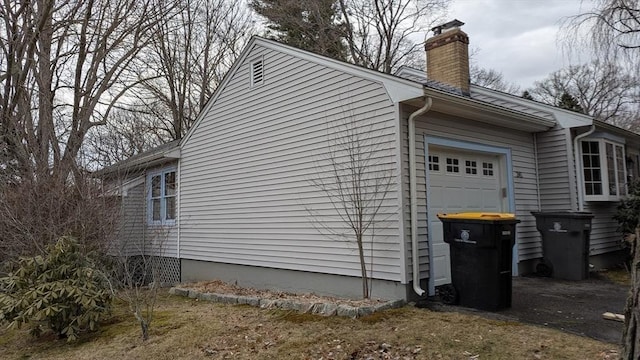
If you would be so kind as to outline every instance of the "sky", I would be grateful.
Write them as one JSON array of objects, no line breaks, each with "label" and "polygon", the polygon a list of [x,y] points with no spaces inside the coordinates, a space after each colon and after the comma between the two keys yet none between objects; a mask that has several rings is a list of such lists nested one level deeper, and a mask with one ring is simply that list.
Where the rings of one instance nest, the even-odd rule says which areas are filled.
[{"label": "sky", "polygon": [[448,13],[448,19],[458,19],[466,24],[461,28],[470,37],[470,51],[474,53],[472,62],[483,68],[492,69],[502,72],[505,80],[520,85],[522,90],[532,86],[535,81],[542,80],[552,72],[580,61],[575,59],[570,61],[559,40],[558,35],[562,20],[568,17],[577,15],[591,9],[593,4],[588,0],[453,0]]}]

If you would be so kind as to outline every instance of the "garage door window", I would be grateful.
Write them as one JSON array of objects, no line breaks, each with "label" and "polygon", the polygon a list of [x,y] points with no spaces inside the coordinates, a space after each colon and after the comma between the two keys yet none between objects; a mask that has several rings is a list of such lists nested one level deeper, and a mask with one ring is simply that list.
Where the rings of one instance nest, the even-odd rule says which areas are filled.
[{"label": "garage door window", "polygon": [[449,173],[458,173],[460,172],[459,165],[459,159],[455,158],[448,158],[450,157],[446,158],[446,172]]},{"label": "garage door window", "polygon": [[432,156],[428,156],[428,167],[430,171],[434,171],[437,172],[440,170],[439,157],[439,156],[434,155]]},{"label": "garage door window", "polygon": [[483,176],[487,176],[492,177],[494,174],[493,163],[487,162],[483,162],[482,165],[483,172]]},{"label": "garage door window", "polygon": [[472,175],[476,175],[477,173],[477,161],[467,160],[465,162],[465,170],[466,174]]}]

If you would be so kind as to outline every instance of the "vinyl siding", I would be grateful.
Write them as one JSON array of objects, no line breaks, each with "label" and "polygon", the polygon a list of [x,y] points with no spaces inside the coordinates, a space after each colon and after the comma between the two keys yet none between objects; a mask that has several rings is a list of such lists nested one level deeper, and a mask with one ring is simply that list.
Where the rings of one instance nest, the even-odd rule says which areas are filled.
[{"label": "vinyl siding", "polygon": [[[355,244],[336,234],[350,232],[345,223],[341,221],[329,197],[313,184],[320,179],[328,181],[331,176],[329,164],[330,144],[343,121],[351,119],[365,135],[376,143],[375,164],[395,177],[395,108],[382,85],[279,52],[256,45],[239,65],[181,149],[180,190],[180,257],[187,259],[355,276],[360,276],[360,264]],[[396,188],[391,188],[380,210],[372,246],[365,244],[365,254],[372,263],[374,278],[399,281],[401,277],[398,198]],[[250,88],[249,64],[258,57],[264,60],[264,85]]]},{"label": "vinyl siding", "polygon": [[[150,191],[149,174],[151,174],[168,169],[173,169],[177,171],[177,163],[173,162],[168,164],[147,169],[145,176],[144,216],[145,230],[145,238],[147,242],[146,255],[150,255],[176,258],[178,255],[178,222],[179,214],[176,214],[176,223],[169,225],[154,225],[148,223],[148,191]],[[178,192],[180,192],[180,183],[178,179]]]},{"label": "vinyl siding", "polygon": [[[540,257],[541,253],[540,238],[535,226],[535,220],[530,212],[538,210],[537,176],[535,164],[533,134],[501,128],[460,118],[456,118],[436,112],[430,112],[423,116],[418,118],[416,124],[416,150],[418,201],[418,229],[421,278],[428,278],[428,243],[426,186],[424,148],[423,135],[435,136],[460,141],[470,142],[511,149],[512,167],[514,174],[514,188],[516,217],[522,221],[517,226],[517,239],[520,261]],[[409,204],[408,147],[405,139],[403,143],[403,186],[407,189],[404,193],[406,205],[404,209],[405,219],[405,239],[408,251],[407,270],[411,274],[410,206]],[[416,109],[405,108],[402,116],[404,137],[406,140],[407,120],[410,113]]]},{"label": "vinyl siding", "polygon": [[114,256],[132,256],[142,254],[146,221],[145,218],[145,187],[143,183],[128,190],[126,196],[121,196],[121,207],[120,222],[117,237],[117,242],[115,246],[110,249],[109,253]]},{"label": "vinyl siding", "polygon": [[597,255],[622,249],[622,234],[617,231],[617,222],[612,218],[616,211],[617,202],[585,202],[584,210],[593,213],[592,226],[590,237],[590,256]]},{"label": "vinyl siding", "polygon": [[576,199],[574,195],[568,198],[569,194],[573,195],[576,188],[571,186],[570,171],[573,166],[573,154],[570,153],[567,145],[571,140],[566,129],[556,128],[546,132],[536,134],[538,158],[538,166],[540,189],[540,193],[541,211],[570,211],[575,209],[570,198]]},{"label": "vinyl siding", "polygon": [[[148,203],[147,199],[148,183],[146,175],[144,183],[131,188],[127,190],[127,196],[121,196],[121,220],[118,232],[118,243],[110,251],[111,254],[118,256],[152,255],[156,256],[177,257],[177,247],[178,231],[177,224],[170,226],[156,226],[148,224],[147,215],[147,207]],[[147,173],[155,171],[161,168],[154,168],[147,171]]]}]

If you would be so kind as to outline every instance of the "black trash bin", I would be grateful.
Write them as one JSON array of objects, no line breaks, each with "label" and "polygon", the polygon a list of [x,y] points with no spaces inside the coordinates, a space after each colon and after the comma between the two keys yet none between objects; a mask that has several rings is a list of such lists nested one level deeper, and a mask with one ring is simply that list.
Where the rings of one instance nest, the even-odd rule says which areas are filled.
[{"label": "black trash bin", "polygon": [[537,230],[542,234],[543,256],[542,262],[537,267],[538,273],[555,278],[567,280],[581,280],[589,278],[589,257],[591,222],[594,214],[587,212],[570,212],[532,212],[536,219]]},{"label": "black trash bin", "polygon": [[450,245],[450,254],[452,281],[452,285],[457,295],[457,301],[461,306],[493,311],[511,307],[512,291],[512,248],[515,243],[516,224],[520,222],[513,214],[495,213],[460,213],[456,214],[438,214],[438,218],[443,222],[444,241]]}]

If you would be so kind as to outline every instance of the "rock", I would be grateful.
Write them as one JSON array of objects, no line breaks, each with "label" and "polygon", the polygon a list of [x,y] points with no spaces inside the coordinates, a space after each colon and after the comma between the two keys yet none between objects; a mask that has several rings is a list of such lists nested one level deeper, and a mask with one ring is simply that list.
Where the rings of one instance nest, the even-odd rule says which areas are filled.
[{"label": "rock", "polygon": [[256,297],[242,296],[238,296],[237,299],[238,304],[246,304],[252,306],[258,307],[260,304],[260,299]]},{"label": "rock", "polygon": [[358,316],[358,309],[348,305],[344,305],[342,304],[337,306],[337,315],[340,316],[355,318]]},{"label": "rock", "polygon": [[296,304],[296,310],[301,313],[312,313],[313,308],[314,304],[312,303],[307,303],[299,302],[297,303]]},{"label": "rock", "polygon": [[232,304],[236,304],[238,303],[238,299],[237,296],[229,294],[217,294],[219,300],[218,301],[222,303]]},{"label": "rock", "polygon": [[188,297],[193,299],[197,299],[200,294],[198,291],[191,289],[189,289],[188,292]]},{"label": "rock", "polygon": [[181,288],[176,287],[172,287],[169,291],[169,292],[171,295],[182,296],[187,297],[189,294],[189,290]]},{"label": "rock", "polygon": [[219,301],[218,294],[212,293],[206,293],[201,295],[201,300],[213,302],[217,302]]},{"label": "rock", "polygon": [[296,304],[294,301],[290,300],[282,300],[281,302],[280,300],[279,308],[281,308],[283,310],[293,310],[297,311]]},{"label": "rock", "polygon": [[276,300],[266,299],[260,299],[259,304],[260,308],[265,309],[271,309],[277,306],[278,305]]},{"label": "rock", "polygon": [[332,303],[326,303],[324,307],[324,311],[323,311],[322,315],[327,316],[335,316],[337,313],[338,307],[336,304]]},{"label": "rock", "polygon": [[376,309],[372,306],[362,306],[358,308],[357,309],[357,316],[360,317],[361,317],[373,314],[375,310]]}]

